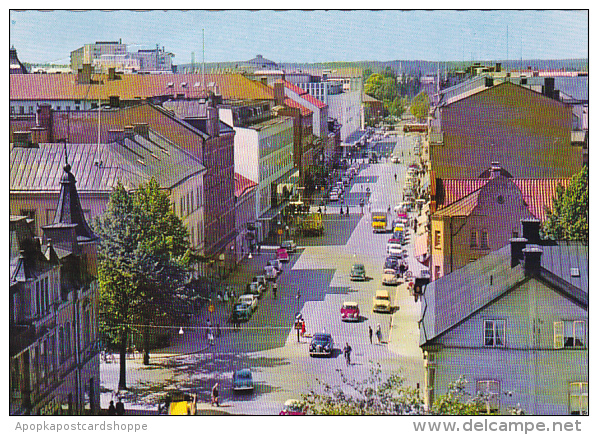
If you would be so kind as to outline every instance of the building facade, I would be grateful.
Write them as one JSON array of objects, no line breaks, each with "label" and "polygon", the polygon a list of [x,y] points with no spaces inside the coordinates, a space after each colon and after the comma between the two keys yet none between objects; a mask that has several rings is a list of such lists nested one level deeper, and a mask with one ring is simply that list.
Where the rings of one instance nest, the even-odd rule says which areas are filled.
[{"label": "building facade", "polygon": [[424,353],[426,404],[430,405],[439,395],[446,394],[450,383],[461,377],[466,377],[468,394],[485,393],[486,408],[489,413],[508,414],[510,409],[520,408],[528,415],[588,415],[588,279],[588,247],[577,244],[529,245],[526,239],[512,239],[511,244],[427,286],[422,303],[422,319],[420,323],[420,345]]},{"label": "building facade", "polygon": [[98,415],[100,407],[100,368],[98,338],[98,298],[96,237],[90,229],[82,212],[71,168],[67,162],[61,180],[58,200],[53,204],[56,211],[52,221],[42,227],[43,237],[35,238],[30,218],[23,216],[11,216],[10,225],[10,415]]},{"label": "building facade", "polygon": [[503,168],[515,178],[567,178],[580,170],[582,163],[582,146],[572,146],[571,137],[573,115],[571,107],[554,98],[552,93],[541,94],[533,90],[507,82],[495,85],[492,79],[486,77],[485,86],[465,89],[453,96],[445,95],[433,111],[433,115],[430,121],[430,154],[431,168],[438,178],[476,178],[487,169],[488,161],[500,161]]}]

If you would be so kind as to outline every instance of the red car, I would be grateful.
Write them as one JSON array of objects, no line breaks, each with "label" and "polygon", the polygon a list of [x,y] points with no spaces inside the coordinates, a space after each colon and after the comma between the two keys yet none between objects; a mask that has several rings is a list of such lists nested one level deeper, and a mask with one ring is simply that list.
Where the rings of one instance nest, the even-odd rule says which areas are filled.
[{"label": "red car", "polygon": [[288,262],[289,260],[289,256],[286,249],[284,248],[278,248],[276,252],[277,258],[279,261],[284,262]]},{"label": "red car", "polygon": [[346,301],[348,302],[344,302],[341,308],[341,319],[344,321],[360,321],[360,313],[358,305],[356,302]]},{"label": "red car", "polygon": [[283,415],[302,416],[306,415],[305,411],[297,400],[291,399],[292,400],[287,400],[284,405],[284,409],[279,412],[279,415]]}]

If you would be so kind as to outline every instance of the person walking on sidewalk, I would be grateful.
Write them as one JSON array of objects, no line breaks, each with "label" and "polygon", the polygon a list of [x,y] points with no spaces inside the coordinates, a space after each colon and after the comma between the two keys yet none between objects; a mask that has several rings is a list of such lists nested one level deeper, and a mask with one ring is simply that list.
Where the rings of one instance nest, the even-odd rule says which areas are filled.
[{"label": "person walking on sidewalk", "polygon": [[120,398],[119,398],[115,408],[115,411],[117,416],[121,416],[125,415],[125,408],[123,403]]},{"label": "person walking on sidewalk", "polygon": [[347,205],[346,213],[347,217],[349,214],[349,208]]},{"label": "person walking on sidewalk", "polygon": [[219,407],[219,402],[218,395],[219,397],[218,387],[218,383],[217,383],[213,386],[211,396],[211,406],[214,406],[214,404]]},{"label": "person walking on sidewalk", "polygon": [[382,338],[381,325],[378,323],[376,331],[376,335],[378,340],[378,343],[381,344],[382,340]]},{"label": "person walking on sidewalk", "polygon": [[371,345],[373,342],[373,331],[371,326],[369,325],[368,326],[369,338]]},{"label": "person walking on sidewalk", "polygon": [[351,365],[351,359],[350,361],[351,353],[352,349],[350,345],[349,345],[347,341],[346,344],[343,350],[345,357],[347,366]]},{"label": "person walking on sidewalk", "polygon": [[272,288],[273,296],[275,300],[277,296],[277,283],[273,283]]},{"label": "person walking on sidewalk", "polygon": [[115,416],[116,414],[116,410],[113,399],[111,400],[108,408],[107,415],[111,416]]}]

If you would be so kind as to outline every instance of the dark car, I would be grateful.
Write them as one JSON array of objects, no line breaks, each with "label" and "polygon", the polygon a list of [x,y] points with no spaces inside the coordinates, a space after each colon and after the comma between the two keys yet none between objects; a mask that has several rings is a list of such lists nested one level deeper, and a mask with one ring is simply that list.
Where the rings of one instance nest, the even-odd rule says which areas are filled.
[{"label": "dark car", "polygon": [[254,388],[254,383],[251,370],[249,369],[243,369],[234,372],[233,377],[233,392],[249,391],[253,392]]},{"label": "dark car", "polygon": [[247,320],[250,318],[252,311],[251,306],[248,305],[244,303],[237,303],[233,308],[232,316],[234,320],[236,320],[235,319],[240,321]]},{"label": "dark car", "polygon": [[334,342],[331,334],[325,333],[315,333],[310,343],[309,348],[309,356],[330,356],[334,348]]},{"label": "dark car", "polygon": [[383,269],[392,269],[396,271],[400,270],[399,269],[399,264],[400,266],[399,260],[395,257],[390,256],[392,257],[387,257]]},{"label": "dark car", "polygon": [[365,281],[366,277],[365,266],[362,264],[357,263],[352,266],[350,274],[350,279],[353,280],[360,280]]}]

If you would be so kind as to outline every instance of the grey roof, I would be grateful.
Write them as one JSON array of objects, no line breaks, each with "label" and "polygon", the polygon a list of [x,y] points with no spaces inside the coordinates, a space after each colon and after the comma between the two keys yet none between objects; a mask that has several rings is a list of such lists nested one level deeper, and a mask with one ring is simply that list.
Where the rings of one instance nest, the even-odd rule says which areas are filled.
[{"label": "grey roof", "polygon": [[[156,133],[150,131],[148,138],[139,135],[116,142],[105,144],[67,144],[68,160],[72,167],[71,171],[77,180],[77,191],[82,192],[110,192],[120,179],[126,188],[135,188],[140,182],[144,182],[154,177],[163,188],[170,188],[189,177],[205,170],[199,159],[177,147]],[[12,147],[10,154],[10,192],[56,192],[60,187],[60,181],[63,174],[64,148],[63,144],[40,144],[38,148],[28,148]]]},{"label": "grey roof", "polygon": [[176,100],[171,100],[163,102],[163,107],[168,110],[171,110],[178,118],[186,118],[190,117],[197,118],[207,118],[207,112],[208,102],[205,100],[194,100],[178,99]]},{"label": "grey roof", "polygon": [[588,76],[578,76],[576,77],[555,77],[555,88],[559,90],[561,94],[561,98],[568,96],[577,101],[584,102],[588,102]]},{"label": "grey roof", "polygon": [[[427,287],[423,299],[420,326],[420,345],[429,344],[435,338],[443,334],[476,312],[500,297],[526,279],[522,264],[511,269],[510,244],[502,248],[430,283]],[[568,244],[560,242],[553,246],[546,245],[540,246],[543,252],[541,260],[542,269],[539,277],[570,299],[577,303],[587,307],[588,299],[588,247],[580,244]],[[579,268],[580,277],[571,277],[571,267]],[[492,285],[490,285],[490,276],[492,276]]]}]

